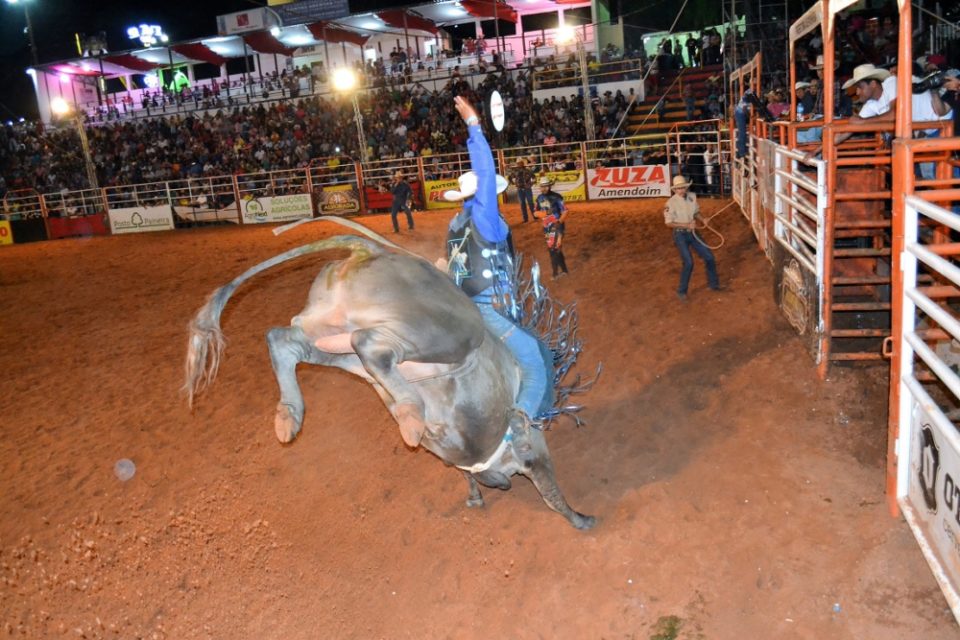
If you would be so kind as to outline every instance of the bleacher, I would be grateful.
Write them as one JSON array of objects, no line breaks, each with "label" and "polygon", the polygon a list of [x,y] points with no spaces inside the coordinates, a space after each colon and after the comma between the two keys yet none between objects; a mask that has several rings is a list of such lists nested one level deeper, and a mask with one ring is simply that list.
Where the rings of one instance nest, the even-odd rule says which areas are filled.
[{"label": "bleacher", "polygon": [[[662,71],[656,93],[648,94],[643,103],[634,105],[624,126],[629,135],[664,134],[676,123],[688,120],[683,91],[688,84],[691,88],[697,113],[703,108],[709,96],[706,84],[709,77],[719,77],[719,88],[723,88],[723,65],[709,65],[711,66],[685,68],[678,71]],[[661,99],[665,99],[662,115],[657,112]]]}]

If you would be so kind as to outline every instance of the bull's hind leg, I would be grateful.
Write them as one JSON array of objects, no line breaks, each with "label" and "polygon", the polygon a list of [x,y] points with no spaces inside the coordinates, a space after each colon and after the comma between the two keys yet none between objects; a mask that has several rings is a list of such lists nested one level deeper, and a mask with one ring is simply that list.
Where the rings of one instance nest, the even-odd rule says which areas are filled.
[{"label": "bull's hind leg", "polygon": [[426,429],[423,400],[420,395],[398,371],[397,366],[406,360],[406,351],[401,341],[391,333],[380,328],[356,330],[351,336],[351,343],[366,370],[383,388],[393,399],[391,411],[398,424],[404,442],[410,447],[418,446]]},{"label": "bull's hind leg", "polygon": [[531,458],[521,473],[530,477],[543,499],[550,508],[564,516],[575,528],[582,530],[590,529],[595,525],[596,519],[574,511],[566,501],[556,482],[554,469],[543,433],[537,430],[531,430],[530,438],[532,447]]},{"label": "bull's hind leg", "polygon": [[356,373],[363,373],[358,359],[353,355],[335,355],[324,352],[314,347],[311,341],[299,327],[272,328],[268,333],[267,338],[272,364],[281,394],[275,417],[275,432],[281,442],[291,442],[301,430],[304,411],[303,397],[296,376],[296,365],[301,362],[320,365],[333,366]]}]

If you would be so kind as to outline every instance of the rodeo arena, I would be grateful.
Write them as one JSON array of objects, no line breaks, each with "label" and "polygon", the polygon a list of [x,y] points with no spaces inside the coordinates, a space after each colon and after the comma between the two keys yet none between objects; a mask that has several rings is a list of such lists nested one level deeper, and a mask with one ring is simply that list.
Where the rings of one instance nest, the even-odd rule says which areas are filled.
[{"label": "rodeo arena", "polygon": [[552,0],[440,0],[359,13],[344,0],[298,0],[266,6],[240,2],[201,38],[181,42],[140,26],[136,48],[121,50],[90,38],[75,58],[29,66],[39,119],[0,122],[0,365],[7,381],[0,428],[0,624],[3,637],[165,639],[463,638],[616,639],[960,639],[960,62],[960,9],[952,3],[895,0],[729,0],[715,21],[688,28],[703,3]]}]

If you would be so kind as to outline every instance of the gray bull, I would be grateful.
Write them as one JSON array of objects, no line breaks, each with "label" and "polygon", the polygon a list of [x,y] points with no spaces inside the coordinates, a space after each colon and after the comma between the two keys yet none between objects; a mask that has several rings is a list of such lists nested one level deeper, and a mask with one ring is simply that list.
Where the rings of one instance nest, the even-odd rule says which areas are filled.
[{"label": "gray bull", "polygon": [[339,368],[370,381],[397,422],[404,440],[411,448],[420,444],[446,462],[462,469],[469,484],[468,506],[483,505],[479,484],[508,490],[511,476],[518,473],[530,478],[549,507],[563,515],[578,529],[590,529],[596,520],[570,508],[558,487],[543,432],[529,427],[515,432],[509,425],[520,380],[518,368],[508,349],[487,330],[476,307],[443,272],[421,258],[389,252],[379,245],[355,236],[337,236],[288,251],[253,267],[214,293],[190,325],[185,387],[190,400],[215,378],[224,344],[219,318],[227,302],[241,283],[266,269],[302,255],[332,249],[349,249],[348,258],[327,264],[312,284],[306,308],[291,320],[291,326],[271,329],[266,337],[281,394],[275,421],[277,437],[289,443],[300,431],[305,407],[296,376],[296,365],[302,362]]}]

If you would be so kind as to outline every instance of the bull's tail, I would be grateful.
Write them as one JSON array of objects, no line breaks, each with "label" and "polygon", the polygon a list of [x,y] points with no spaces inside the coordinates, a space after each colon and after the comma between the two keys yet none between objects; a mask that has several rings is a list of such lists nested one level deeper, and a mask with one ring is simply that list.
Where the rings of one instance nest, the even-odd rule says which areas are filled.
[{"label": "bull's tail", "polygon": [[378,255],[386,252],[383,247],[369,240],[355,236],[336,236],[292,249],[252,267],[229,283],[215,291],[189,324],[189,335],[187,355],[185,366],[185,383],[183,389],[191,406],[194,397],[212,383],[217,373],[225,342],[220,325],[220,317],[229,299],[240,285],[252,277],[276,265],[307,254],[336,249],[350,250],[354,254]]}]

